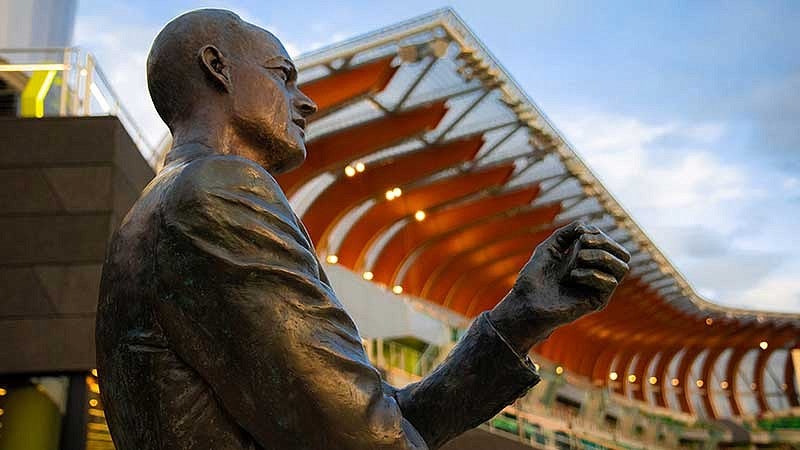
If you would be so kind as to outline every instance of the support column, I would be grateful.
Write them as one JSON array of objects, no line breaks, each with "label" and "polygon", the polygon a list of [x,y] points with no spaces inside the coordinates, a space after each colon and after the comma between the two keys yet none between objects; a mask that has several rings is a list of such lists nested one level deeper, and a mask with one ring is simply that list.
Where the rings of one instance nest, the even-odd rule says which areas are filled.
[{"label": "support column", "polygon": [[62,429],[60,446],[61,450],[85,450],[86,446],[88,396],[85,378],[87,374],[81,373],[76,373],[69,376],[69,383],[66,409],[66,413],[62,423]]}]

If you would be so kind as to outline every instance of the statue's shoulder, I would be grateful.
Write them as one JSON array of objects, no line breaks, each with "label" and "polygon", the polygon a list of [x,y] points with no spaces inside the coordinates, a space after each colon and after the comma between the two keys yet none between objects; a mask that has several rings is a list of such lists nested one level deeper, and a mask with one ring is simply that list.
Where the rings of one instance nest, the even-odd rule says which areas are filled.
[{"label": "statue's shoulder", "polygon": [[241,157],[229,155],[212,155],[195,159],[176,167],[163,201],[163,208],[173,212],[186,211],[218,198],[241,199],[247,196],[251,200],[256,199],[261,207],[266,207],[288,217],[292,216],[290,205],[277,181],[262,167],[254,161]]},{"label": "statue's shoulder", "polygon": [[173,172],[164,174],[170,180],[165,180],[168,187],[165,200],[185,200],[199,197],[203,197],[212,192],[246,192],[267,199],[271,202],[288,202],[276,180],[262,167],[254,161],[241,157],[229,155],[212,155],[204,157],[197,158],[172,168]]},{"label": "statue's shoulder", "polygon": [[186,163],[180,168],[173,184],[174,188],[180,190],[197,190],[204,191],[210,189],[239,189],[274,190],[281,191],[280,187],[273,177],[262,167],[254,161],[239,156],[225,155],[211,155],[209,156],[195,159]]}]

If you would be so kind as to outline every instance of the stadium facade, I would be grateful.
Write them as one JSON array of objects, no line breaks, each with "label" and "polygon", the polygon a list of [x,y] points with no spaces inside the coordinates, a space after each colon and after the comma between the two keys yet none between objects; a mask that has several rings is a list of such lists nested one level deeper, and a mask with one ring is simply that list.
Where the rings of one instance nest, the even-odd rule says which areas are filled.
[{"label": "stadium facade", "polygon": [[[559,330],[533,351],[545,381],[494,419],[450,444],[447,448],[577,448],[581,449],[730,448],[790,448],[800,442],[800,317],[796,315],[735,309],[712,304],[699,296],[594,175],[552,123],[453,11],[445,9],[299,57],[300,86],[320,107],[307,128],[308,158],[303,167],[277,178],[313,239],[339,296],[360,327],[368,353],[392,383],[403,384],[418,379],[441,360],[472,318],[495,305],[506,293],[536,244],[560,225],[579,218],[593,222],[629,249],[633,256],[631,273],[606,309]],[[2,188],[0,259],[0,343],[0,449],[27,448],[112,449],[94,376],[92,327],[100,265],[108,234],[152,174],[167,143],[150,146],[122,107],[91,56],[74,49],[52,50],[0,50],[5,118],[0,121]],[[45,427],[51,434],[30,432]]]}]

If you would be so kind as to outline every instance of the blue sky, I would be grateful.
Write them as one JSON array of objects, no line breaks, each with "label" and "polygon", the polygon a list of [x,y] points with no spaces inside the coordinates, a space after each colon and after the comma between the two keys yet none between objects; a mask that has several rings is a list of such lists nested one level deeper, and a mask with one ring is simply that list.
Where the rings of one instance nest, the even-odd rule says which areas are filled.
[{"label": "blue sky", "polygon": [[163,128],[150,104],[145,86],[144,63],[152,38],[168,20],[186,10],[210,6],[227,8],[274,32],[294,55],[419,15],[444,5],[453,7],[572,142],[600,178],[702,295],[718,303],[743,307],[800,312],[800,259],[796,258],[800,212],[800,2],[754,1],[587,2],[573,1],[456,1],[448,3],[416,0],[327,2],[319,1],[276,2],[241,0],[217,1],[138,1],[80,0],[74,42],[93,51],[120,97],[155,140]]}]

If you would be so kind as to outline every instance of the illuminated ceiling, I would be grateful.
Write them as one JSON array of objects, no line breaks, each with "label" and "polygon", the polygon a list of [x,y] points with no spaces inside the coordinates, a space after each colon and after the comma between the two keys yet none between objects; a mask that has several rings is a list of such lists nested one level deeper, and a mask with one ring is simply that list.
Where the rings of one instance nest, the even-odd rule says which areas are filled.
[{"label": "illuminated ceiling", "polygon": [[548,119],[453,12],[446,9],[302,56],[298,61],[301,86],[321,107],[308,126],[308,158],[303,167],[277,178],[307,227],[323,259],[346,267],[398,293],[414,296],[470,318],[495,305],[505,295],[534,247],[556,228],[578,218],[592,222],[626,247],[633,255],[630,274],[606,310],[554,332],[535,352],[598,384],[608,384],[616,391],[631,398],[703,416],[722,417],[799,406],[789,350],[800,345],[800,316],[735,309],[714,305],[699,296],[602,185]]}]

